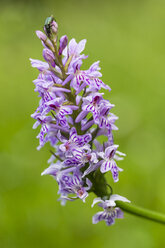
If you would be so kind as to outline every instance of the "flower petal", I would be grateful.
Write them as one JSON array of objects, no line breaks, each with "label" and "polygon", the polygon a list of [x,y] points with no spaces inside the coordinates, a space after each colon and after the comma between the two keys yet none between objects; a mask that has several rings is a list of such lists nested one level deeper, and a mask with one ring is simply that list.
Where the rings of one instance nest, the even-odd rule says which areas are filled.
[{"label": "flower petal", "polygon": [[126,198],[117,194],[114,194],[110,196],[110,200],[114,201],[118,201],[129,202],[130,204],[130,201]]},{"label": "flower petal", "polygon": [[96,203],[100,202],[104,203],[104,201],[99,197],[94,199],[92,204],[91,207],[93,207]]},{"label": "flower petal", "polygon": [[79,54],[85,49],[85,45],[87,40],[85,39],[81,40],[78,44],[76,49],[76,53]]},{"label": "flower petal", "polygon": [[118,175],[118,171],[119,171],[115,161],[113,160],[111,160],[111,170],[114,181],[115,182],[117,182],[119,180]]},{"label": "flower petal", "polygon": [[120,208],[116,207],[118,208],[115,208],[117,214],[116,218],[123,218],[124,216],[123,212]]},{"label": "flower petal", "polygon": [[107,147],[105,150],[105,157],[108,158],[112,158],[114,155],[118,147],[118,145],[114,145]]},{"label": "flower petal", "polygon": [[76,117],[75,122],[77,123],[81,121],[81,120],[85,118],[85,117],[88,113],[88,111],[81,111],[79,115]]},{"label": "flower petal", "polygon": [[104,212],[102,211],[101,211],[97,213],[93,216],[92,221],[93,224],[96,224],[100,221],[104,219],[104,215],[103,217]]},{"label": "flower petal", "polygon": [[112,165],[112,161],[110,160],[111,161],[106,160],[108,161],[103,162],[100,168],[100,170],[103,174],[104,173],[108,171],[111,170]]},{"label": "flower petal", "polygon": [[113,225],[115,223],[114,218],[113,218],[109,216],[109,217],[105,219],[105,223],[106,221],[107,226]]}]

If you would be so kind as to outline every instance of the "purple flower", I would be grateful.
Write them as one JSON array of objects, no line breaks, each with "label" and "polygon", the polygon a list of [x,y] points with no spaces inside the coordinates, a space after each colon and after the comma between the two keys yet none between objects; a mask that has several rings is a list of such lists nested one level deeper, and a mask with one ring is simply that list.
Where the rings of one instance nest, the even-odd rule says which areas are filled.
[{"label": "purple flower", "polygon": [[97,205],[101,207],[105,210],[103,211],[101,211],[94,215],[92,220],[93,224],[97,224],[100,221],[104,220],[108,226],[109,226],[115,223],[115,219],[118,218],[123,218],[123,213],[121,209],[117,207],[115,207],[116,205],[115,201],[131,202],[126,198],[116,194],[113,195],[111,195],[109,200],[105,200],[105,201],[100,198],[95,198],[93,202],[92,207],[97,203],[100,203]]},{"label": "purple flower", "polygon": [[58,129],[59,130],[57,126],[53,124],[48,123],[43,125],[42,126],[40,132],[37,137],[39,140],[39,146],[36,148],[39,150],[46,144],[44,143],[50,142],[53,147],[58,141],[57,136]]},{"label": "purple flower", "polygon": [[[109,101],[103,99],[102,95],[104,94],[102,93],[95,93],[90,95],[85,98],[83,98],[83,102],[82,107],[83,112],[91,112],[93,114],[94,122],[97,124],[99,124],[99,118],[102,112],[102,109],[103,107],[109,110],[113,107],[114,107],[114,105],[109,103]],[[77,118],[78,120],[78,117]]]},{"label": "purple flower", "polygon": [[46,62],[50,63],[52,67],[55,67],[55,57],[53,53],[50,49],[45,48],[44,50],[43,48],[43,56]]},{"label": "purple flower", "polygon": [[[50,129],[52,124],[51,125],[52,119],[52,117],[50,116],[44,116],[39,113],[36,112],[30,116],[34,117],[33,118],[37,120],[33,126],[34,129],[41,125],[41,129],[39,135],[36,137],[39,138],[39,142],[40,144],[37,149],[39,150],[42,146],[43,147],[46,142],[50,141],[53,146],[57,141],[56,135],[57,131],[52,133],[50,133]],[[45,136],[46,134],[46,138]]]},{"label": "purple flower", "polygon": [[[70,90],[68,89],[63,88],[62,85],[60,88],[61,82],[61,80],[56,78],[55,76],[51,74],[52,73],[48,71],[44,73],[40,73],[37,79],[33,81],[35,85],[35,91],[39,92],[40,97],[41,95],[41,100],[39,104],[40,106],[40,108],[45,109],[45,103],[52,100],[56,98],[65,98],[64,94],[70,92]],[[58,87],[55,86],[57,83]],[[41,112],[44,110],[40,110]]]},{"label": "purple flower", "polygon": [[89,69],[89,70],[84,71],[80,70],[80,67],[82,63],[82,58],[86,58],[84,57],[80,58],[74,61],[74,63],[72,63],[72,68],[70,64],[68,75],[69,74],[70,74],[63,83],[63,85],[64,85],[70,81],[71,81],[70,86],[76,90],[76,94],[80,93],[86,86],[89,86],[89,90],[94,92],[99,90],[102,88],[110,90],[109,86],[105,85],[102,81],[102,80],[95,76],[96,75],[101,76],[101,73],[98,72],[98,69],[101,69],[97,66],[94,65],[98,62],[95,62]]},{"label": "purple flower", "polygon": [[87,145],[89,141],[90,141],[92,137],[91,138],[91,134],[79,135],[77,135],[77,133],[76,128],[73,127],[70,131],[70,136],[69,140],[67,140],[64,138],[61,137],[63,136],[58,136],[60,140],[63,144],[62,143],[59,147],[60,151],[61,149],[64,153],[65,151],[67,156],[69,154],[74,150],[72,149],[76,149],[76,148],[81,150],[82,149],[89,149],[89,145]]},{"label": "purple flower", "polygon": [[47,123],[50,123],[52,121],[52,117],[50,116],[43,116],[39,113],[35,112],[35,113],[31,115],[31,117],[37,120],[33,126],[33,129],[36,129],[40,124],[43,125]]},{"label": "purple flower", "polygon": [[96,122],[97,122],[97,123],[101,129],[106,129],[108,132],[108,136],[112,135],[111,134],[112,130],[118,130],[118,129],[114,123],[115,123],[115,122],[118,118],[117,116],[111,113],[109,113],[110,108],[105,107],[107,106],[102,106],[101,111],[100,109],[100,114]]},{"label": "purple flower", "polygon": [[68,37],[65,35],[61,37],[60,40],[59,53],[60,56],[67,45],[68,43]]},{"label": "purple flower", "polygon": [[73,149],[72,151],[72,155],[69,159],[69,156],[64,162],[65,165],[68,166],[75,166],[79,168],[83,167],[87,163],[97,163],[98,161],[96,154],[93,151],[91,154],[91,151],[85,152],[84,150],[80,149]]},{"label": "purple flower", "polygon": [[63,167],[63,164],[60,162],[56,162],[58,163],[53,163],[46,169],[40,174],[43,175],[50,175],[54,177],[55,178],[56,178],[58,174]]},{"label": "purple flower", "polygon": [[74,59],[80,56],[80,53],[84,50],[86,42],[86,39],[82,40],[78,43],[74,40],[76,39],[71,39],[69,43],[68,47],[66,47],[63,51],[63,55],[67,57],[73,56],[71,57]]},{"label": "purple flower", "polygon": [[56,98],[49,101],[45,103],[45,107],[44,114],[46,114],[52,110],[55,111],[56,115],[56,119],[57,123],[64,127],[69,127],[69,125],[66,118],[67,115],[71,115],[73,112],[73,110],[75,110],[79,107],[72,105],[65,105],[64,99],[62,97],[60,98]]},{"label": "purple flower", "polygon": [[[58,193],[66,196],[66,194],[76,194],[76,197],[72,197],[72,199],[77,198],[77,197],[81,199],[84,203],[87,196],[88,196],[88,192],[87,191],[91,188],[92,184],[89,179],[86,179],[85,184],[82,179],[82,175],[80,171],[78,170],[77,170],[72,174],[66,174],[66,172],[65,170],[60,173],[62,174],[59,174],[57,179],[59,186],[59,191]],[[86,186],[83,185],[86,184]]]},{"label": "purple flower", "polygon": [[30,59],[32,67],[37,68],[40,72],[41,70],[41,72],[49,69],[49,67],[48,63],[40,61],[41,60]]},{"label": "purple flower", "polygon": [[57,142],[58,140],[57,138],[57,134],[60,128],[61,130],[62,131],[67,132],[68,130],[53,123],[53,118],[50,116],[46,116],[39,114],[41,113],[36,112],[30,116],[34,117],[33,118],[37,120],[33,126],[34,129],[41,125],[41,129],[40,132],[37,137],[39,140],[40,144],[37,149],[40,150],[40,148],[44,146],[46,142],[50,142],[53,147]]},{"label": "purple flower", "polygon": [[103,96],[102,98],[103,93],[95,93],[93,94],[92,94],[88,96],[83,98],[82,110],[81,115],[77,116],[77,122],[82,120],[88,113],[89,112],[91,112],[93,114],[94,120],[97,120],[98,118],[99,104],[103,98]]},{"label": "purple flower", "polygon": [[[124,158],[117,156],[119,155],[124,156],[125,156],[125,154],[118,151],[117,152],[118,145],[114,145],[110,146],[105,149],[105,153],[103,152],[99,152],[98,155],[104,160],[101,160],[102,163],[100,169],[101,172],[104,173],[110,170],[112,173],[113,178],[116,183],[119,179],[118,178],[118,171],[122,171],[122,169],[118,167],[115,161],[116,160],[121,160]],[[119,154],[117,155],[115,154]]]}]

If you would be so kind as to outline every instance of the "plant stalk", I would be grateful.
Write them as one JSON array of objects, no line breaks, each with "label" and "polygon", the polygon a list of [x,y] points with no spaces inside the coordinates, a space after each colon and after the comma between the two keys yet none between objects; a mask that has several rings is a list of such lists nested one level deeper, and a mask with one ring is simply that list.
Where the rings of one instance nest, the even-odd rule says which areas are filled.
[{"label": "plant stalk", "polygon": [[165,214],[162,214],[155,211],[150,211],[152,210],[147,209],[134,205],[132,205],[132,204],[119,201],[115,202],[117,203],[117,207],[119,207],[124,211],[137,216],[153,221],[163,224],[165,224]]}]

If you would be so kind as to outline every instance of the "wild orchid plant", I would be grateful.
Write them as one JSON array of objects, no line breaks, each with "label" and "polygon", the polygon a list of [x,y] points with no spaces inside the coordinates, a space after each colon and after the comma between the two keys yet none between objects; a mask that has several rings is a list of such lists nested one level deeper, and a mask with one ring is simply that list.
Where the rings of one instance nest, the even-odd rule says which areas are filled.
[{"label": "wild orchid plant", "polygon": [[[41,41],[44,47],[43,52],[43,57],[46,62],[30,59],[32,66],[39,70],[39,74],[38,79],[34,80],[35,88],[41,98],[37,109],[32,116],[36,121],[33,128],[37,128],[41,124],[41,129],[38,136],[39,142],[38,150],[44,146],[46,142],[50,142],[52,147],[51,156],[48,162],[51,165],[41,174],[44,175],[50,174],[58,182],[61,205],[65,205],[66,201],[73,201],[79,198],[84,202],[91,191],[98,197],[94,199],[92,206],[97,203],[104,210],[93,215],[93,225],[104,219],[108,226],[114,224],[116,218],[123,218],[123,213],[122,209],[131,213],[159,221],[156,217],[146,216],[146,210],[127,204],[130,202],[127,198],[112,193],[112,187],[106,182],[105,173],[112,174],[113,181],[118,183],[119,177],[119,172],[123,171],[118,166],[116,162],[122,160],[125,154],[118,150],[118,145],[114,144],[113,131],[118,129],[114,122],[119,118],[111,112],[114,106],[108,99],[104,99],[104,93],[100,92],[102,88],[110,92],[110,87],[104,83],[101,79],[102,74],[100,72],[99,61],[92,64],[88,70],[81,70],[82,61],[88,57],[82,53],[85,47],[86,39],[82,40],[78,43],[72,38],[68,44],[68,39],[66,35],[62,36],[58,42],[58,24],[52,16],[47,18],[44,27],[44,33],[40,31],[36,31],[37,36]],[[98,139],[99,136],[105,136],[105,141],[100,143]],[[152,212],[155,216],[160,215]]]}]

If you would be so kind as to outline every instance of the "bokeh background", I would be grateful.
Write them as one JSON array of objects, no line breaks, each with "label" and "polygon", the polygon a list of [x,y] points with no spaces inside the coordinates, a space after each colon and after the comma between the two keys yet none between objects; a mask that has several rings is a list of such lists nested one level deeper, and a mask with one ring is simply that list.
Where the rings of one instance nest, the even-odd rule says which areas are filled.
[{"label": "bokeh background", "polygon": [[165,213],[165,90],[165,1],[157,0],[130,1],[126,0],[108,1],[59,1],[55,0],[29,1],[0,1],[0,102],[1,106],[0,125],[1,136],[0,149],[0,248],[22,248],[85,247],[116,248],[120,247],[135,248],[165,248],[165,226],[125,214],[125,220],[118,220],[114,226],[108,228],[103,222],[93,226],[91,222],[92,216],[100,209],[96,207],[91,209],[90,205],[94,197],[92,194],[84,205],[81,201],[70,202],[63,208],[57,200],[57,185],[50,176],[40,177],[41,172],[47,167],[47,160],[50,155],[47,146],[40,151],[35,150],[39,142],[35,137],[40,130],[32,130],[33,120],[30,116],[36,109],[38,102],[37,94],[33,91],[34,87],[32,82],[36,77],[38,72],[30,66],[29,57],[42,60],[42,46],[35,34],[35,30],[42,29],[46,17],[53,14],[58,22],[60,35],[67,34],[69,38],[75,37],[78,42],[84,38],[88,39],[85,54],[89,54],[89,59],[85,63],[85,69],[94,61],[100,60],[103,74],[103,81],[109,84],[113,90],[105,96],[116,105],[114,112],[120,117],[117,123],[119,131],[114,134],[116,143],[120,145],[120,150],[126,153],[128,157],[119,165],[124,169],[117,184],[113,184],[109,173],[109,179],[116,193],[123,195],[138,205]]}]

